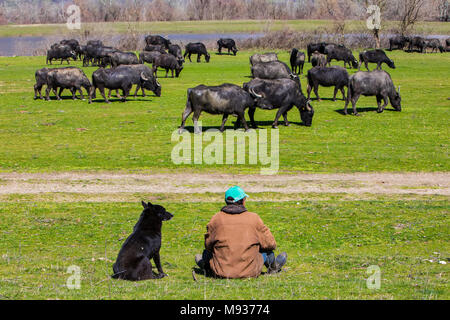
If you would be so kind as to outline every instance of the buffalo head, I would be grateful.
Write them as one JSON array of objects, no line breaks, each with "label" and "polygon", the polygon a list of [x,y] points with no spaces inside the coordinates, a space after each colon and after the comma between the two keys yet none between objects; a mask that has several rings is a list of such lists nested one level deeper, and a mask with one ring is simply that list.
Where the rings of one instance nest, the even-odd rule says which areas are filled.
[{"label": "buffalo head", "polygon": [[161,95],[161,86],[159,82],[152,76],[146,76],[143,71],[140,76],[141,78],[141,84],[143,88],[153,91],[157,97],[160,97]]},{"label": "buffalo head", "polygon": [[393,97],[390,99],[393,107],[396,111],[401,111],[401,102],[400,89],[400,85],[398,88],[398,91],[394,93]]},{"label": "buffalo head", "polygon": [[314,110],[310,103],[310,100],[307,100],[304,107],[299,108],[300,112],[300,117],[302,121],[305,126],[311,126],[313,117],[314,115]]}]

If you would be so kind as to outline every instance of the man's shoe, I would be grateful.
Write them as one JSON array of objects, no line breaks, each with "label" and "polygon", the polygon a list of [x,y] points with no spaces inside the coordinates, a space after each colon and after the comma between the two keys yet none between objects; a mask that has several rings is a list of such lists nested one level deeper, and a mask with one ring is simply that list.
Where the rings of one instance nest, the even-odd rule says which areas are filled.
[{"label": "man's shoe", "polygon": [[196,254],[195,257],[195,261],[198,266],[203,270],[205,266],[205,265],[202,254]]},{"label": "man's shoe", "polygon": [[276,273],[281,271],[281,269],[285,264],[287,260],[287,256],[286,252],[283,252],[277,256],[275,260],[270,266],[268,270],[268,273]]}]

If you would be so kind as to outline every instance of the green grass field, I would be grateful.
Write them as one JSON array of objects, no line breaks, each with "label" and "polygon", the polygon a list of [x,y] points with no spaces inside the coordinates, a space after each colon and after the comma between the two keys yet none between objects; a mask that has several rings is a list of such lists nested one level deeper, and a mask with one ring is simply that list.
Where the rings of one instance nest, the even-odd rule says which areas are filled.
[{"label": "green grass field", "polygon": [[[295,202],[249,202],[247,208],[258,213],[277,238],[278,250],[288,252],[288,264],[283,272],[275,276],[263,275],[257,279],[241,280],[219,280],[197,275],[198,282],[193,281],[191,272],[194,265],[194,254],[202,252],[205,227],[210,218],[223,204],[216,202],[193,202],[159,201],[176,216],[163,226],[163,244],[161,255],[164,271],[170,276],[161,280],[133,283],[109,279],[112,265],[125,238],[130,234],[140,212],[139,203],[39,202],[12,196],[0,203],[0,253],[0,298],[7,299],[272,299],[450,299],[448,287],[448,266],[438,262],[448,260],[448,201],[430,198],[419,200],[391,200],[389,196],[383,199],[360,201],[345,201],[302,198]],[[67,268],[73,264],[81,268],[81,290],[70,290],[65,286],[68,278]],[[379,290],[367,289],[366,280],[370,275],[365,272],[372,264],[381,268],[381,286]],[[216,195],[219,200],[223,195]]]},{"label": "green grass field", "polygon": [[[68,90],[63,101],[33,101],[34,71],[45,66],[45,57],[0,58],[0,95],[0,134],[3,146],[0,150],[0,170],[36,172],[84,170],[145,171],[224,171],[230,173],[259,173],[260,165],[173,165],[170,154],[176,143],[171,141],[172,132],[181,124],[181,114],[185,107],[187,89],[201,84],[216,85],[227,82],[240,85],[251,80],[248,58],[252,52],[240,52],[237,57],[212,55],[210,63],[187,63],[179,79],[159,78],[163,88],[162,97],[151,96],[132,98],[125,104],[115,99],[108,105],[98,98],[91,106],[85,101],[72,101]],[[443,171],[449,171],[448,143],[449,131],[449,99],[450,85],[448,81],[450,54],[410,54],[393,51],[389,55],[395,60],[397,68],[388,70],[396,86],[401,86],[403,111],[395,113],[389,105],[383,114],[376,114],[376,98],[364,97],[357,102],[361,117],[342,115],[344,100],[312,102],[315,112],[312,128],[301,126],[297,109],[289,111],[290,127],[280,126],[280,173],[308,172]],[[262,128],[271,128],[276,111],[257,110],[255,118]],[[203,113],[200,118],[204,127],[220,127],[221,117]],[[319,88],[322,98],[332,98],[333,88]],[[288,52],[279,52],[280,58],[288,62]],[[83,68],[89,78],[96,68]],[[301,76],[303,91],[306,92],[306,78]],[[192,118],[188,118],[187,125],[192,127]],[[230,117],[227,128],[232,128],[232,121]],[[305,72],[312,66],[306,63]]]},{"label": "green grass field", "polygon": [[[115,34],[120,33],[125,33],[130,29],[145,33],[159,34],[177,33],[256,33],[260,32],[281,30],[288,28],[297,31],[310,31],[325,30],[329,31],[329,26],[333,24],[333,20],[230,20],[226,21],[218,20],[209,20],[207,21],[176,21],[140,22],[136,23],[132,22],[96,23],[83,23],[81,31],[72,31],[68,29],[65,24],[25,25],[6,25],[0,26],[0,37],[30,36],[67,35],[78,36],[86,31],[96,30],[98,32],[102,32]],[[450,27],[447,23],[439,22],[418,22],[415,27],[415,32],[430,34],[446,34],[450,35]],[[346,20],[346,32],[364,31],[367,30],[366,21],[351,20]],[[395,29],[399,22],[387,21],[383,23],[383,30],[388,30]]]},{"label": "green grass field", "polygon": [[[448,196],[442,195],[392,194],[364,195],[342,194],[263,193],[252,195],[247,207],[261,216],[276,238],[279,251],[287,251],[289,260],[284,271],[278,275],[246,280],[214,280],[197,274],[198,282],[193,281],[194,254],[202,252],[205,227],[211,216],[221,208],[223,194],[173,194],[125,193],[116,199],[109,195],[64,194],[56,192],[43,194],[1,194],[0,202],[0,299],[449,299],[448,267],[449,249]],[[170,155],[175,144],[171,140],[172,132],[179,127],[186,100],[186,90],[199,84],[215,85],[227,82],[239,84],[250,81],[249,56],[254,52],[239,52],[237,57],[212,55],[210,63],[187,63],[179,79],[160,78],[163,89],[162,97],[131,98],[126,104],[115,100],[109,105],[98,99],[90,106],[87,101],[72,101],[67,90],[63,101],[33,101],[34,71],[45,66],[45,57],[0,58],[0,171],[25,173],[58,172],[208,173],[259,174],[261,165],[174,165]],[[374,97],[361,98],[357,106],[362,117],[341,114],[345,101],[312,101],[315,111],[312,128],[301,126],[298,111],[289,111],[290,127],[280,126],[280,174],[307,173],[400,172],[448,172],[450,163],[448,154],[449,138],[450,54],[409,54],[402,52],[387,52],[398,68],[388,70],[397,86],[401,85],[403,112],[394,112],[389,105],[383,114],[376,114],[376,101]],[[133,283],[111,280],[112,265],[123,242],[130,233],[141,211],[140,199],[149,199],[164,206],[176,216],[163,227],[162,263],[169,277],[161,280]],[[366,288],[367,268],[373,264],[381,268],[381,288],[376,290]],[[73,265],[81,268],[81,290],[69,290],[66,285],[68,278],[67,268]],[[261,128],[270,128],[276,112],[257,110],[255,117]],[[202,114],[203,126],[219,128],[221,116]],[[320,87],[321,98],[331,98],[333,89]],[[288,52],[278,51],[281,60],[288,62]],[[83,68],[89,78],[96,68]],[[301,76],[302,88],[306,91],[306,79]],[[186,122],[192,130],[192,118]],[[188,186],[191,181],[179,181]],[[312,66],[306,63],[305,72]]]}]

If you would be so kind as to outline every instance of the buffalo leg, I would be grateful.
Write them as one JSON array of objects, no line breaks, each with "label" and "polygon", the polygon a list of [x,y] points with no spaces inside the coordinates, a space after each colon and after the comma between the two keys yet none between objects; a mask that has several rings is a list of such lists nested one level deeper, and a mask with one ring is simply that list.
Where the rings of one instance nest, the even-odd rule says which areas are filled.
[{"label": "buffalo leg", "polygon": [[238,127],[239,127],[239,123],[243,123],[242,124],[247,132],[249,129],[248,125],[245,119],[245,114],[243,110],[242,112],[238,113],[238,119],[235,125],[235,130],[237,126]]},{"label": "buffalo leg", "polygon": [[81,100],[84,100],[84,97],[83,92],[81,88],[82,87],[78,88],[78,92],[79,90]]},{"label": "buffalo leg", "polygon": [[[377,112],[380,113],[382,113],[383,112],[385,107],[387,106],[388,102],[388,97],[386,96],[377,96],[378,108]],[[384,102],[385,103],[381,106],[380,107],[381,100],[382,98]]]},{"label": "buffalo leg", "polygon": [[284,108],[280,108],[277,113],[274,121],[272,125],[273,128],[276,129],[278,128],[278,121],[280,117],[285,111],[282,109]]},{"label": "buffalo leg", "polygon": [[190,102],[188,102],[184,111],[182,115],[182,121],[181,125],[179,129],[179,134],[181,134],[184,129],[186,120],[193,111],[191,107],[191,106]]},{"label": "buffalo leg", "polygon": [[316,96],[318,101],[321,101],[321,99],[318,93],[318,86],[316,83],[314,86],[314,92]]},{"label": "buffalo leg", "polygon": [[358,95],[352,96],[352,104],[353,112],[355,116],[359,116],[359,115],[356,109],[356,104],[360,96],[360,94],[356,94]]},{"label": "buffalo leg", "polygon": [[254,119],[254,115],[256,110],[256,108],[249,108],[248,114],[250,119],[251,124],[254,129],[257,129],[258,128],[256,124]]},{"label": "buffalo leg", "polygon": [[199,109],[194,111],[193,119],[194,125],[194,133],[196,134],[200,134],[201,132],[201,131],[198,126],[198,120],[200,116],[201,112],[201,111],[200,107]]},{"label": "buffalo leg", "polygon": [[290,126],[290,124],[287,118],[287,111],[283,113],[284,123],[285,126]]},{"label": "buffalo leg", "polygon": [[63,93],[64,88],[61,87],[59,91],[59,94],[56,95],[57,99],[58,100],[62,100],[61,97],[62,91]]},{"label": "buffalo leg", "polygon": [[224,131],[224,127],[229,115],[228,114],[224,114],[223,116],[222,123],[220,129],[221,133],[222,132]]},{"label": "buffalo leg", "polygon": [[337,86],[334,88],[334,92],[333,101],[336,101],[336,96],[338,91],[338,87]]},{"label": "buffalo leg", "polygon": [[200,63],[201,61],[201,54],[198,54],[197,57],[197,63]]},{"label": "buffalo leg", "polygon": [[102,96],[106,103],[109,103],[107,104],[111,103],[108,99],[105,94],[105,88],[103,87],[99,87],[99,90]]},{"label": "buffalo leg", "polygon": [[341,87],[340,90],[343,96],[343,100],[346,100],[345,91],[344,87]]},{"label": "buffalo leg", "polygon": [[365,66],[368,71],[370,71],[368,66],[368,62],[366,60],[365,62]]},{"label": "buffalo leg", "polygon": [[309,100],[310,99],[310,95],[312,88],[308,83],[307,90],[307,99]]}]

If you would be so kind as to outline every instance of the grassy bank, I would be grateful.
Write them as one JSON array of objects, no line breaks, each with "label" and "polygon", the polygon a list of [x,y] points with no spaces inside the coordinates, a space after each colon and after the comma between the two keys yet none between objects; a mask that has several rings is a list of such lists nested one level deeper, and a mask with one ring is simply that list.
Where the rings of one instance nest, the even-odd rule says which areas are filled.
[{"label": "grassy bank", "polygon": [[[33,101],[34,71],[45,66],[45,57],[0,58],[0,137],[2,144],[0,151],[0,170],[29,172],[86,170],[91,171],[178,171],[245,173],[259,173],[262,165],[206,165],[175,165],[171,159],[171,153],[177,142],[171,142],[172,133],[179,127],[186,100],[186,90],[199,84],[214,85],[229,82],[240,85],[251,80],[248,59],[252,52],[239,52],[238,57],[213,55],[210,63],[187,63],[179,79],[159,78],[163,88],[161,98],[153,96],[131,98],[125,104],[113,98],[113,103],[108,105],[98,98],[91,106],[85,101],[71,101],[67,90],[63,101]],[[298,112],[294,109],[289,112],[290,127],[280,126],[280,173],[307,172],[448,171],[449,99],[450,85],[448,81],[450,54],[409,54],[402,52],[387,53],[396,63],[397,68],[388,70],[397,86],[401,86],[403,111],[395,113],[389,105],[383,114],[376,114],[376,101],[374,97],[362,97],[357,106],[362,117],[346,116],[342,114],[344,100],[331,101],[333,88],[319,88],[323,102],[311,101],[316,111],[312,127],[301,127]],[[255,117],[261,128],[269,129],[276,112],[257,110]],[[221,120],[219,116],[202,114],[203,127],[219,128]],[[280,59],[288,62],[288,52],[279,52]],[[90,67],[84,69],[89,78],[96,68]],[[302,75],[301,80],[304,93],[306,88],[306,79]],[[192,117],[187,120],[188,129],[192,130]],[[233,120],[229,119],[227,128],[231,129]],[[312,66],[306,63],[305,72]]]},{"label": "grassy bank", "polygon": [[[365,201],[308,199],[299,195],[297,201],[279,202],[248,202],[248,209],[257,212],[271,229],[278,243],[278,252],[287,251],[289,260],[283,272],[274,276],[263,275],[257,279],[243,280],[214,280],[199,274],[197,283],[192,280],[193,256],[202,251],[205,226],[211,216],[222,206],[221,202],[196,202],[158,201],[176,216],[163,226],[163,244],[161,255],[164,270],[170,277],[161,280],[136,283],[111,280],[112,265],[123,242],[130,233],[140,213],[140,205],[136,202],[109,203],[69,202],[64,203],[36,201],[33,197],[19,203],[13,199],[0,202],[0,298],[5,299],[243,299],[449,299],[447,266],[438,261],[448,261],[448,202],[430,197],[420,200],[393,200],[389,197]],[[65,286],[68,278],[67,268],[73,264],[81,268],[81,290],[70,290]],[[381,271],[381,287],[377,290],[367,289],[367,268],[372,265],[379,266]]]},{"label": "grassy bank", "polygon": [[[245,20],[217,21],[179,21],[157,22],[141,22],[137,23],[131,22],[97,23],[83,23],[81,31],[72,31],[66,28],[66,24],[32,25],[6,25],[0,26],[0,37],[37,36],[61,35],[68,36],[78,36],[83,34],[87,31],[94,35],[99,32],[115,34],[126,33],[130,29],[147,34],[192,33],[257,33],[261,32],[282,30],[288,28],[297,31],[319,31],[321,30],[329,32],[330,28],[333,24],[333,20]],[[421,22],[416,25],[415,32],[427,34],[445,34],[450,35],[450,27],[448,23],[442,22]],[[368,30],[365,21],[348,20],[346,24],[345,32],[359,32]],[[390,30],[396,28],[398,23],[393,21],[386,21],[383,25],[383,30]]]}]

